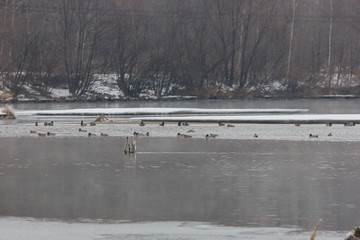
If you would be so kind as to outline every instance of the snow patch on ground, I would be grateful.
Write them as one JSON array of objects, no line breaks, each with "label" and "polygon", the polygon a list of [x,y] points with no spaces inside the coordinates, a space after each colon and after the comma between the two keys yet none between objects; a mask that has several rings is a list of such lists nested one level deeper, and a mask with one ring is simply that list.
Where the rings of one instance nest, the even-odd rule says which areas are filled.
[{"label": "snow patch on ground", "polygon": [[71,94],[70,94],[68,89],[61,89],[57,88],[59,89],[52,89],[51,92],[51,96],[54,98],[70,97],[73,95]]}]

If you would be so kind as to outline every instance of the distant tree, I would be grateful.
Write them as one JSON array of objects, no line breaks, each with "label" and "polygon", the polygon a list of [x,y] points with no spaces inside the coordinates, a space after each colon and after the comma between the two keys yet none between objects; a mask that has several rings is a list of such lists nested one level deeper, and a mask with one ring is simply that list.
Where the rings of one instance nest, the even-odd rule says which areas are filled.
[{"label": "distant tree", "polygon": [[49,16],[50,23],[56,24],[53,30],[59,42],[58,44],[62,47],[61,52],[62,59],[60,71],[67,83],[70,93],[78,95],[83,95],[96,78],[94,73],[100,73],[103,59],[98,59],[97,57],[100,38],[103,32],[105,22],[103,21],[106,14],[100,0],[59,0],[48,2],[50,11]]}]

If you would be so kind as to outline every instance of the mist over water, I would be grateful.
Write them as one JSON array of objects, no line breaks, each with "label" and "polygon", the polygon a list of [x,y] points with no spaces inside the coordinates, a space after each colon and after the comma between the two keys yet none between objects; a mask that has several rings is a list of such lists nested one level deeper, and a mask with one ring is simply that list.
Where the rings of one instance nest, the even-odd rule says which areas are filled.
[{"label": "mist over water", "polygon": [[0,211],[2,216],[20,216],[39,218],[53,218],[65,220],[90,219],[143,221],[194,221],[211,222],[235,226],[276,227],[299,227],[310,231],[318,219],[323,218],[322,229],[348,231],[358,224],[360,193],[356,190],[360,179],[359,160],[360,151],[358,143],[346,142],[319,142],[256,140],[230,140],[216,139],[209,141],[202,139],[150,138],[137,138],[137,151],[136,155],[124,156],[123,149],[125,139],[121,137],[99,138],[51,138],[45,139],[25,137],[21,138],[1,138],[0,185]]}]

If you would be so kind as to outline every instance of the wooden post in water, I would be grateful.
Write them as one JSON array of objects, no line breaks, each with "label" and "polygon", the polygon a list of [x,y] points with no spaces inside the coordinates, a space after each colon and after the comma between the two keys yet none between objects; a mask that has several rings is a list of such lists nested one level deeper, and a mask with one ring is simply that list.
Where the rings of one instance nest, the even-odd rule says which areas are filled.
[{"label": "wooden post in water", "polygon": [[311,240],[315,240],[315,237],[321,222],[322,222],[322,219],[318,220],[318,221],[312,234],[311,239]]},{"label": "wooden post in water", "polygon": [[126,140],[124,148],[124,153],[126,154],[135,153],[136,149],[136,140],[133,138],[131,138],[131,142],[129,144],[129,137],[126,137]]},{"label": "wooden post in water", "polygon": [[128,141],[128,137],[126,137],[126,142],[124,148],[124,153],[127,154],[128,152],[128,144],[129,146]]}]

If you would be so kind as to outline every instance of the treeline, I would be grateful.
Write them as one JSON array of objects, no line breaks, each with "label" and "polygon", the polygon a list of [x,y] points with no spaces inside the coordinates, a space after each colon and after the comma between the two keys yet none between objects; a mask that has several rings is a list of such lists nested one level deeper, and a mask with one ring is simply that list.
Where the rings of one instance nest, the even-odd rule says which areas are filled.
[{"label": "treeline", "polygon": [[156,95],[179,94],[212,95],[223,95],[229,90],[238,95],[253,93],[265,94],[270,91],[303,92],[314,90],[326,93],[330,93],[356,85],[360,73],[359,40],[360,2],[355,0],[136,0],[0,0],[0,75],[4,88],[9,89],[15,96],[21,93],[26,84],[45,95],[52,87],[65,86],[75,95],[84,95],[100,74],[116,74],[117,84],[125,96],[137,97],[140,93],[150,92]]}]

